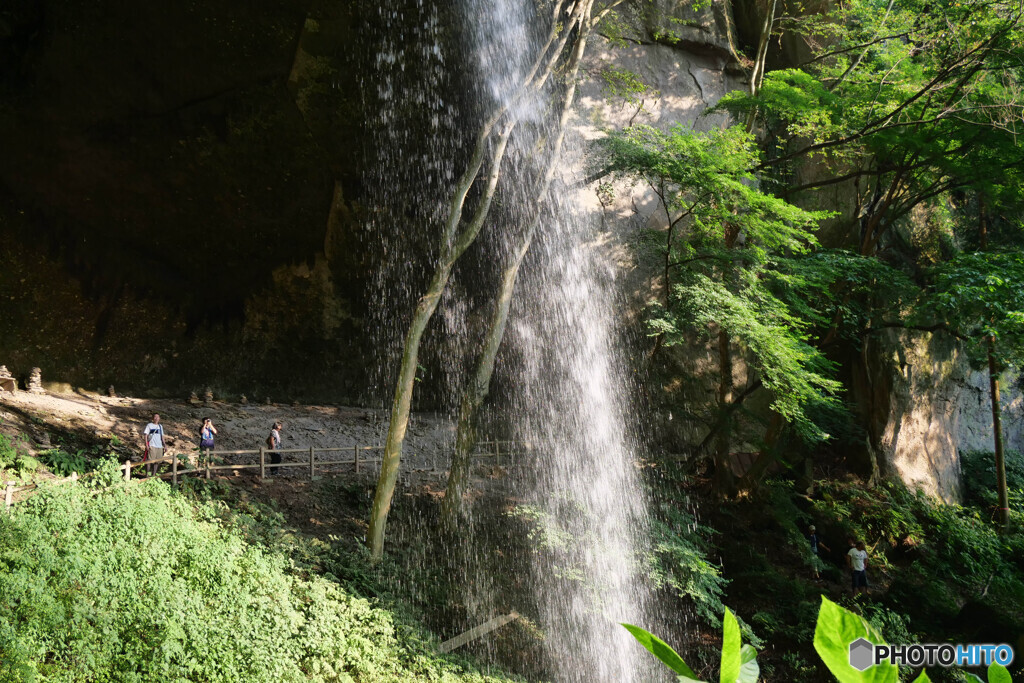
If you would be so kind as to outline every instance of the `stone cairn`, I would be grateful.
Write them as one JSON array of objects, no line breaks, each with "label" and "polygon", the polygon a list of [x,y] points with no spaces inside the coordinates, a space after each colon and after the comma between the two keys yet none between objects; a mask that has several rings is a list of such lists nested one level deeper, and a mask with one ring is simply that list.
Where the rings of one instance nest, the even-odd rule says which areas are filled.
[{"label": "stone cairn", "polygon": [[110,385],[107,391],[108,397],[112,398],[116,398],[117,396],[115,389],[113,385]]},{"label": "stone cairn", "polygon": [[270,406],[271,404],[271,400],[269,396],[265,398],[265,405]]},{"label": "stone cairn", "polygon": [[199,405],[200,401],[195,391],[192,391],[188,400],[189,404],[194,406]]},{"label": "stone cairn", "polygon": [[248,404],[248,400],[246,396],[247,395],[242,394],[240,400],[240,404],[242,405],[246,405]]},{"label": "stone cairn", "polygon": [[212,390],[210,387],[206,387],[203,398],[204,404],[208,406],[213,402],[214,398]]},{"label": "stone cairn", "polygon": [[10,373],[5,365],[0,365],[0,391],[5,391],[13,393],[17,390],[17,382],[11,373]]},{"label": "stone cairn", "polygon": [[40,367],[34,367],[31,372],[27,382],[27,390],[31,393],[40,394],[45,392],[42,386],[41,371]]}]

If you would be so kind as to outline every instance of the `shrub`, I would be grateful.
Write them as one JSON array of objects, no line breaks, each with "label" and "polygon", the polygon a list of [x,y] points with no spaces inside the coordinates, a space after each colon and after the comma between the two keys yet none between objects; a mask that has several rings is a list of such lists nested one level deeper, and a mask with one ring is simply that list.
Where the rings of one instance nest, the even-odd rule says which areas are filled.
[{"label": "shrub", "polygon": [[69,476],[74,472],[81,474],[86,472],[88,468],[88,464],[82,450],[74,454],[71,454],[59,449],[53,449],[40,454],[42,460],[53,473],[62,476]]},{"label": "shrub", "polygon": [[[997,504],[995,460],[994,453],[982,451],[969,451],[960,453],[961,475],[964,498],[964,504],[984,509],[994,508]],[[1024,510],[1024,454],[1016,451],[1006,451],[1004,459],[1008,498],[1011,510]]]},{"label": "shrub", "polygon": [[421,637],[399,637],[391,614],[349,594],[337,584],[319,577],[301,578],[292,573],[288,557],[245,541],[238,532],[222,524],[218,507],[184,498],[159,481],[121,487],[114,464],[104,465],[89,484],[54,486],[18,505],[11,516],[0,517],[0,664],[0,679],[66,681],[474,681],[495,680],[467,671],[457,663],[430,655]]}]

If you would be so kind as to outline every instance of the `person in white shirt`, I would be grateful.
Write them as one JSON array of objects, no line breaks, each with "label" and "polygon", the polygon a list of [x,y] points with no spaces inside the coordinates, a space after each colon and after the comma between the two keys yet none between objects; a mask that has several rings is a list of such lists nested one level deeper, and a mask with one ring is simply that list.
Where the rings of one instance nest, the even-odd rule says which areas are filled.
[{"label": "person in white shirt", "polygon": [[859,592],[866,595],[868,586],[866,575],[866,569],[868,562],[868,555],[863,541],[857,541],[854,547],[850,549],[847,555],[847,563],[852,572],[852,587],[853,595],[856,596]]},{"label": "person in white shirt", "polygon": [[[271,452],[270,458],[272,464],[278,464],[282,462],[282,457],[280,453],[281,445],[281,430],[283,426],[279,420],[273,423],[271,431],[266,441],[268,447]],[[279,474],[279,468],[274,467],[269,470],[270,475],[275,476]]]},{"label": "person in white shirt", "polygon": [[[163,458],[165,444],[163,427],[160,422],[160,418],[159,414],[153,414],[151,422],[147,424],[144,430],[144,460],[149,461],[157,461]],[[151,466],[151,474],[155,474],[156,468],[155,464]]]}]

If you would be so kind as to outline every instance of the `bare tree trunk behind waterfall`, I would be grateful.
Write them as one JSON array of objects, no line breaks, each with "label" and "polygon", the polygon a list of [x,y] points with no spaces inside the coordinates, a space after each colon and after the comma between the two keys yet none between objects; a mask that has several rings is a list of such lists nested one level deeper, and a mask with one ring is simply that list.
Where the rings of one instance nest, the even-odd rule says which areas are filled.
[{"label": "bare tree trunk behind waterfall", "polygon": [[[372,562],[382,558],[386,523],[399,473],[402,450],[408,426],[419,348],[425,329],[436,309],[457,260],[475,240],[487,217],[497,184],[508,140],[518,121],[510,115],[511,105],[524,96],[541,89],[554,71],[566,44],[578,25],[588,26],[593,0],[574,3],[568,18],[561,22],[557,19],[570,0],[558,0],[553,5],[552,25],[546,43],[515,94],[486,120],[478,132],[471,158],[466,170],[456,183],[447,218],[440,257],[427,290],[417,304],[405,341],[399,374],[392,406],[388,433],[369,522],[368,541]],[[493,144],[486,183],[471,219],[463,226],[463,212],[467,194],[476,181],[491,143],[493,130],[501,123],[501,130]]]},{"label": "bare tree trunk behind waterfall", "polygon": [[[488,394],[497,354],[506,329],[507,320],[520,267],[530,247],[540,219],[539,213],[532,220],[510,261],[503,272],[500,286],[484,343],[475,371],[461,402],[455,444],[445,496],[442,502],[442,521],[449,529],[453,529],[463,509],[463,497],[469,482],[471,467],[471,453],[478,439],[477,428],[479,412]],[[561,105],[561,112],[551,154],[544,173],[534,192],[535,205],[540,205],[548,191],[560,158],[566,129],[576,90],[576,81],[580,62],[593,24],[589,19],[590,8],[586,9],[573,50],[566,68],[566,88]]]}]

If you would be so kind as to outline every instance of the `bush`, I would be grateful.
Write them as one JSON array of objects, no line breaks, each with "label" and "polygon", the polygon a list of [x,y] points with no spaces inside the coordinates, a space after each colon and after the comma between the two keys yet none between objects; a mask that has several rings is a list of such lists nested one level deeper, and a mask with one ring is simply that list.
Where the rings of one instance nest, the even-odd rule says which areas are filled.
[{"label": "bush", "polygon": [[491,680],[430,654],[421,637],[399,637],[391,614],[349,594],[337,584],[319,577],[300,578],[291,571],[288,557],[249,543],[219,520],[219,507],[187,500],[159,482],[119,487],[113,465],[101,468],[95,486],[114,485],[108,489],[69,484],[48,489],[17,506],[13,515],[0,517],[0,664],[0,680],[28,681],[37,676],[50,681],[478,681]]},{"label": "bush", "polygon": [[652,547],[646,559],[648,570],[648,579],[654,587],[668,589],[684,599],[691,600],[696,614],[705,623],[715,626],[720,625],[719,615],[726,609],[722,602],[725,587],[728,582],[721,574],[721,567],[708,561],[707,554],[710,536],[715,532],[707,526],[699,525],[691,514],[668,505],[662,505],[658,517],[651,522]]},{"label": "bush", "polygon": [[[995,459],[994,452],[978,451],[969,451],[960,453],[961,463],[961,475],[965,505],[969,505],[988,510],[997,506]],[[1024,507],[1024,454],[1016,451],[1006,451],[1004,459],[1009,505],[1012,510],[1021,511]]]},{"label": "bush", "polygon": [[88,464],[86,459],[81,451],[71,454],[59,449],[54,449],[40,453],[42,460],[53,473],[64,477],[69,476],[74,473],[84,474],[88,468]]}]

